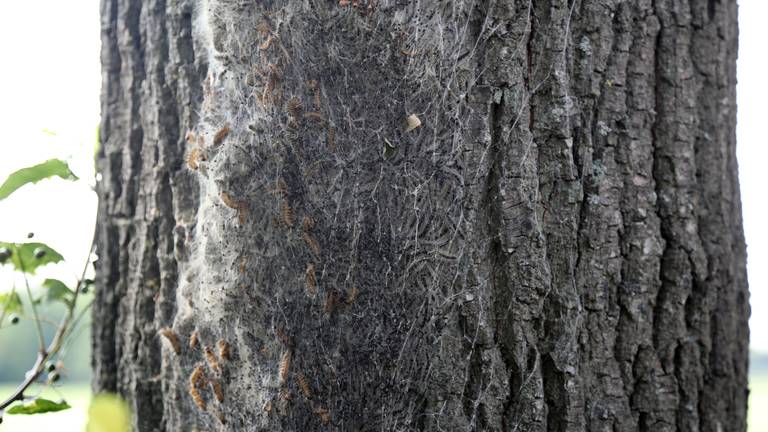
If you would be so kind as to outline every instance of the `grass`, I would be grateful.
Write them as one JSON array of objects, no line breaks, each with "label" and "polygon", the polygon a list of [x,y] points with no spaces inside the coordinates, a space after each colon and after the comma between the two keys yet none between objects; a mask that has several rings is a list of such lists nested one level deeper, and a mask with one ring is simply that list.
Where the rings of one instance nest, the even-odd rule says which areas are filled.
[{"label": "grass", "polygon": [[[3,415],[3,422],[0,428],[0,432],[31,431],[55,431],[60,432],[83,431],[86,425],[88,406],[91,397],[89,383],[69,383],[57,388],[58,392],[48,389],[43,390],[41,396],[54,400],[65,398],[73,408],[61,412],[27,416],[19,415]],[[749,432],[757,432],[768,431],[768,373],[753,374],[750,378],[749,423]],[[0,383],[0,399],[12,393],[14,385],[6,383]]]},{"label": "grass", "polygon": [[[67,410],[51,413],[32,415],[4,415],[2,424],[0,424],[0,432],[6,432],[27,431],[44,432],[48,431],[65,432],[73,431],[77,432],[84,431],[87,418],[88,407],[91,396],[89,383],[66,383],[55,390],[46,388],[39,395],[52,400],[64,399],[73,407]],[[11,383],[0,383],[0,398],[4,399],[14,391],[15,385]],[[32,386],[30,394],[34,394],[41,390]]]}]

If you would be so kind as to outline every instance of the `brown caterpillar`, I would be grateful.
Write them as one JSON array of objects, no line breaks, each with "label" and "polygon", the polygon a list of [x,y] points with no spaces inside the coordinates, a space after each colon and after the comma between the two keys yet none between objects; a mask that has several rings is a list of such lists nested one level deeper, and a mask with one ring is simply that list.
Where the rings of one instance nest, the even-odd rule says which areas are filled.
[{"label": "brown caterpillar", "polygon": [[189,341],[189,346],[190,348],[194,348],[198,346],[199,340],[199,332],[195,329],[190,336]]},{"label": "brown caterpillar", "polygon": [[315,108],[319,110],[321,107],[320,90],[319,90],[317,81],[313,79],[314,80],[309,80],[307,83],[308,87],[313,91]]},{"label": "brown caterpillar", "polygon": [[195,140],[196,136],[194,132],[192,131],[188,131],[185,136],[185,140],[189,143],[193,143]]},{"label": "brown caterpillar", "polygon": [[270,413],[272,410],[272,405],[271,401],[267,401],[264,406],[263,409],[265,412]]},{"label": "brown caterpillar", "polygon": [[223,191],[220,193],[220,197],[222,201],[226,206],[231,208],[234,209],[238,209],[240,208],[240,204],[236,201],[227,193]]},{"label": "brown caterpillar", "polygon": [[279,392],[279,396],[281,400],[285,400],[287,401],[292,399],[292,396],[290,392],[291,391],[286,388],[282,388]]},{"label": "brown caterpillar", "polygon": [[327,137],[329,147],[333,150],[335,150],[334,138],[335,134],[334,130],[333,128],[329,126],[328,128]]},{"label": "brown caterpillar", "polygon": [[226,125],[222,128],[214,135],[213,142],[214,145],[218,145],[221,144],[231,131],[230,126]]},{"label": "brown caterpillar", "polygon": [[305,398],[310,399],[311,397],[311,390],[306,378],[304,374],[303,373],[299,373],[296,380],[297,380],[298,385],[302,392],[305,397]]},{"label": "brown caterpillar", "polygon": [[189,152],[187,158],[187,163],[190,169],[195,170],[199,169],[198,168],[198,162],[197,164],[199,153],[200,155],[200,149],[197,147],[193,147]]},{"label": "brown caterpillar", "polygon": [[327,409],[321,407],[317,407],[314,409],[314,413],[318,415],[320,417],[323,424],[327,424],[330,423],[331,417],[330,411]]},{"label": "brown caterpillar", "polygon": [[324,312],[330,315],[333,311],[335,307],[339,302],[339,296],[337,291],[335,289],[331,290],[326,290],[326,297],[324,307]]},{"label": "brown caterpillar", "polygon": [[301,115],[303,106],[299,98],[293,97],[287,101],[287,110],[290,115],[298,119]]},{"label": "brown caterpillar", "polygon": [[306,270],[305,275],[306,284],[308,292],[310,296],[316,295],[317,281],[314,264],[309,264]]},{"label": "brown caterpillar", "polygon": [[352,304],[355,300],[357,297],[359,293],[359,291],[356,285],[353,285],[346,300],[347,305],[348,304]]},{"label": "brown caterpillar", "polygon": [[280,385],[284,385],[287,381],[288,374],[290,367],[292,354],[290,350],[286,350],[283,354],[279,366],[279,381]]},{"label": "brown caterpillar", "polygon": [[215,371],[219,373],[221,369],[215,354],[213,351],[210,347],[205,347],[204,352],[209,365]]},{"label": "brown caterpillar", "polygon": [[266,41],[259,45],[259,50],[267,50],[270,46],[272,43],[273,39],[272,35],[269,35]]},{"label": "brown caterpillar", "polygon": [[203,371],[202,366],[198,365],[193,371],[190,377],[189,382],[189,386],[188,390],[194,401],[198,407],[202,410],[206,410],[206,405],[205,401],[201,396],[197,389],[199,386],[200,382],[205,380]]},{"label": "brown caterpillar", "polygon": [[159,333],[167,339],[170,343],[176,355],[180,354],[180,345],[178,337],[174,331],[167,327],[159,330]]},{"label": "brown caterpillar", "polygon": [[271,30],[269,22],[265,19],[262,19],[259,23],[256,28],[260,35],[263,36],[267,36]]},{"label": "brown caterpillar", "polygon": [[[279,327],[276,331],[276,333],[278,337],[286,346],[290,346],[290,341],[289,337],[285,334],[283,327]],[[266,349],[266,346],[262,347]]]},{"label": "brown caterpillar", "polygon": [[306,117],[319,122],[324,122],[325,120],[321,113],[312,111],[311,112],[307,112],[303,115]]},{"label": "brown caterpillar", "polygon": [[318,242],[306,231],[302,233],[302,238],[308,246],[316,258],[319,259],[321,251]]},{"label": "brown caterpillar", "polygon": [[314,227],[315,225],[315,221],[311,218],[307,216],[304,216],[302,220],[302,227],[303,231],[307,232],[311,231]]},{"label": "brown caterpillar", "polygon": [[242,203],[237,201],[231,197],[227,192],[220,192],[220,197],[223,203],[228,207],[237,210],[239,224],[242,225],[245,223],[248,211],[247,206]]},{"label": "brown caterpillar", "polygon": [[224,360],[230,360],[230,347],[228,342],[222,339],[220,339],[217,343],[218,353],[220,358]]},{"label": "brown caterpillar", "polygon": [[282,219],[284,224],[289,227],[293,227],[294,220],[293,219],[293,212],[288,203],[284,200],[282,203]]},{"label": "brown caterpillar", "polygon": [[240,262],[238,270],[241,275],[245,275],[246,273],[246,263],[247,265],[246,257],[243,257]]},{"label": "brown caterpillar", "polygon": [[224,396],[222,386],[219,380],[217,379],[212,379],[208,381],[210,383],[217,401],[222,402],[224,401]]}]

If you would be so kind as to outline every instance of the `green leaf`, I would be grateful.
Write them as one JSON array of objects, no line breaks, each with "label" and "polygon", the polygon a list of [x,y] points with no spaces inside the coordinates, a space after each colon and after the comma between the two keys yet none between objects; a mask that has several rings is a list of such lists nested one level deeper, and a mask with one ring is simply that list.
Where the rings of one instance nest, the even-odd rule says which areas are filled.
[{"label": "green leaf", "polygon": [[0,307],[4,313],[18,313],[23,312],[23,305],[20,296],[14,291],[6,293],[0,293]]},{"label": "green leaf", "polygon": [[[25,272],[33,275],[38,267],[51,263],[56,263],[62,261],[63,257],[56,251],[45,244],[36,242],[32,243],[14,243],[0,242],[0,248],[4,247],[8,249],[12,252],[10,259],[6,260],[3,264],[12,264],[16,270]],[[41,251],[43,251],[42,256],[39,256]],[[37,252],[39,257],[35,257]]]},{"label": "green leaf", "polygon": [[18,189],[28,183],[35,183],[41,180],[57,176],[67,180],[76,180],[78,179],[70,170],[66,162],[59,159],[52,159],[37,165],[21,169],[11,174],[0,187],[0,200],[5,199]]},{"label": "green leaf", "polygon": [[29,402],[18,404],[10,408],[7,412],[9,414],[24,414],[24,415],[45,413],[48,412],[54,412],[64,410],[71,408],[65,401],[57,402],[41,398],[36,398]]},{"label": "green leaf", "polygon": [[41,286],[45,289],[45,301],[50,302],[61,301],[68,304],[74,292],[61,281],[57,279],[45,279]]},{"label": "green leaf", "polygon": [[89,417],[86,432],[130,432],[130,411],[128,405],[119,397],[115,395],[103,393],[94,397],[89,408]]}]

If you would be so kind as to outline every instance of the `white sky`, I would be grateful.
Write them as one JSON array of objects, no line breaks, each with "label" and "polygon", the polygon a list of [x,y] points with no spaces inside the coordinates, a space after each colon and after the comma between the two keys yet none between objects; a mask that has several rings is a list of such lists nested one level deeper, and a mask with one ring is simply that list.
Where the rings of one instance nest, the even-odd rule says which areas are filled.
[{"label": "white sky", "polygon": [[[7,241],[22,241],[28,231],[36,232],[36,239],[47,243],[58,250],[70,261],[72,266],[46,269],[45,274],[72,281],[86,255],[95,218],[96,199],[88,184],[92,175],[92,153],[99,116],[100,67],[99,60],[99,9],[97,0],[39,0],[35,1],[6,1],[0,7],[0,53],[5,61],[0,70],[0,128],[2,135],[0,162],[0,181],[16,169],[53,157],[69,159],[72,167],[85,181],[73,183],[58,180],[41,182],[0,203],[0,239]],[[752,305],[751,344],[753,348],[768,351],[768,294],[764,289],[768,280],[768,231],[763,225],[768,218],[764,173],[768,171],[768,165],[764,125],[768,122],[764,105],[768,102],[768,87],[766,83],[768,0],[741,0],[740,5],[740,50],[738,68],[738,151],[745,227],[749,258],[748,266]],[[0,290],[8,286],[8,271],[0,271]],[[44,130],[55,131],[56,136],[48,135]]]}]

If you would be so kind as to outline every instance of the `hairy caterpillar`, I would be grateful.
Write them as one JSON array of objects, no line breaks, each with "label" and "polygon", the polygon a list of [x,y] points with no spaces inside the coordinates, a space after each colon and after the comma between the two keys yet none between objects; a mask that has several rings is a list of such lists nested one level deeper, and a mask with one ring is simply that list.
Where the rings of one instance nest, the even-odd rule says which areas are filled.
[{"label": "hairy caterpillar", "polygon": [[304,374],[303,373],[299,373],[296,380],[297,380],[298,385],[301,390],[303,394],[307,399],[311,399],[311,390],[306,378]]},{"label": "hairy caterpillar", "polygon": [[210,347],[205,347],[204,352],[209,365],[215,371],[219,373],[221,369],[215,354],[213,351]]},{"label": "hairy caterpillar", "polygon": [[331,415],[329,410],[322,407],[317,407],[314,409],[314,413],[316,414],[320,417],[323,424],[327,424],[330,423],[331,417]]},{"label": "hairy caterpillar", "polygon": [[189,346],[190,348],[194,348],[198,346],[199,332],[195,329],[190,336],[189,341]]},{"label": "hairy caterpillar", "polygon": [[315,225],[315,221],[311,218],[307,216],[304,216],[302,220],[302,227],[303,231],[307,232],[311,231],[314,227]]},{"label": "hairy caterpillar", "polygon": [[293,227],[294,220],[293,219],[293,212],[288,203],[284,200],[282,203],[282,219],[284,224],[289,227]]},{"label": "hairy caterpillar", "polygon": [[193,371],[189,379],[189,386],[188,390],[194,401],[198,407],[202,410],[206,410],[206,405],[205,401],[201,396],[197,389],[199,386],[200,382],[205,380],[203,371],[202,366],[198,365]]},{"label": "hairy caterpillar", "polygon": [[290,392],[291,391],[286,388],[282,388],[279,392],[279,396],[281,400],[285,400],[287,401],[292,399],[292,396]]},{"label": "hairy caterpillar", "polygon": [[330,315],[333,311],[335,307],[339,302],[339,296],[337,291],[335,289],[326,291],[326,296],[324,308],[324,312]]},{"label": "hairy caterpillar", "polygon": [[347,298],[346,303],[348,304],[352,304],[355,300],[357,297],[359,293],[359,291],[356,285],[353,285]]},{"label": "hairy caterpillar", "polygon": [[215,396],[218,402],[224,402],[224,398],[222,386],[219,380],[217,379],[212,379],[208,381],[210,383]]},{"label": "hairy caterpillar", "polygon": [[222,339],[220,339],[217,343],[218,353],[220,358],[224,360],[229,360],[230,358],[230,347],[228,342]]},{"label": "hairy caterpillar", "polygon": [[279,381],[280,385],[284,385],[286,383],[289,371],[291,360],[292,355],[291,350],[286,350],[283,354],[280,362],[278,371],[279,375]]},{"label": "hairy caterpillar", "polygon": [[305,230],[302,234],[302,238],[317,259],[320,259],[321,250],[319,245],[317,241]]},{"label": "hairy caterpillar", "polygon": [[298,119],[301,115],[302,109],[303,107],[301,101],[296,97],[292,97],[287,103],[287,110],[290,115]]},{"label": "hairy caterpillar", "polygon": [[176,355],[180,354],[180,345],[178,337],[174,331],[167,327],[159,330],[159,333],[167,339],[170,343]]},{"label": "hairy caterpillar", "polygon": [[224,139],[228,136],[231,131],[230,126],[226,125],[218,131],[214,136],[213,139],[213,143],[214,145],[218,145],[222,143]]},{"label": "hairy caterpillar", "polygon": [[312,297],[316,294],[317,281],[314,264],[309,264],[306,270],[305,275],[306,284],[308,292]]}]

